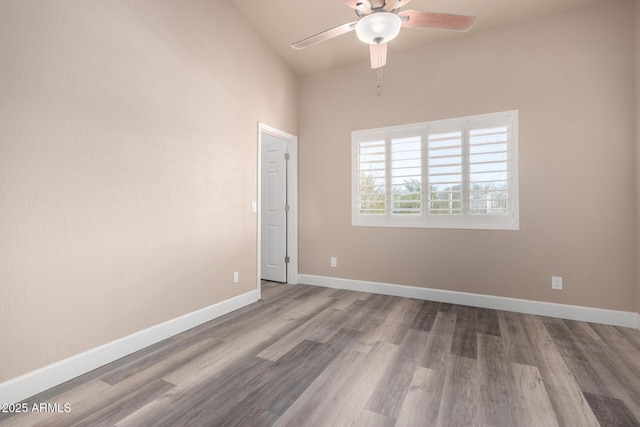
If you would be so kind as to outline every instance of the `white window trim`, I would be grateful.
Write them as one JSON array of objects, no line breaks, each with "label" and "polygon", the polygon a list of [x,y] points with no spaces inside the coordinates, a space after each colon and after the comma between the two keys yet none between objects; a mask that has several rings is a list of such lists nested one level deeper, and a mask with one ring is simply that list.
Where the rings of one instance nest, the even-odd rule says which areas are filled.
[{"label": "white window trim", "polygon": [[[456,229],[511,230],[519,230],[519,194],[518,171],[518,110],[499,112],[405,125],[354,131],[352,133],[352,226],[387,227],[443,228]],[[422,184],[427,183],[427,162],[425,158],[428,128],[435,126],[458,126],[465,124],[462,147],[463,177],[463,215],[434,215],[428,213],[428,192],[422,191],[422,212],[418,215],[395,215],[391,214],[390,167],[390,142],[393,134],[406,133],[411,130],[420,132],[422,143]],[[507,143],[507,166],[510,208],[508,215],[473,215],[469,214],[468,152],[469,148],[467,123],[472,121],[496,119],[507,116],[510,120]],[[360,143],[371,140],[375,134],[384,136],[386,147],[385,175],[386,183],[386,207],[384,215],[359,214],[359,169],[358,160]]]}]

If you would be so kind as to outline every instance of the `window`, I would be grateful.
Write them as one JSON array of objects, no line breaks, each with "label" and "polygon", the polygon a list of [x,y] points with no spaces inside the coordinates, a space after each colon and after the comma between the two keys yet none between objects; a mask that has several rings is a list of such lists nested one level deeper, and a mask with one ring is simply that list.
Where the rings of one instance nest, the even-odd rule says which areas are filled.
[{"label": "window", "polygon": [[517,138],[518,111],[496,113],[377,129],[356,131],[352,132],[352,224],[358,226],[390,226],[518,230],[519,225],[518,210]]}]

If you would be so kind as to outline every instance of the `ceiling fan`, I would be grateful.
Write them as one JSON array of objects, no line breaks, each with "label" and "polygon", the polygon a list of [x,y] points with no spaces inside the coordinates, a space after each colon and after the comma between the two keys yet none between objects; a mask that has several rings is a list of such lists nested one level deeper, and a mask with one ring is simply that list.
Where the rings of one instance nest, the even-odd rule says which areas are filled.
[{"label": "ceiling fan", "polygon": [[387,49],[387,43],[397,36],[402,27],[436,29],[459,31],[468,31],[474,24],[477,17],[471,16],[459,15],[411,10],[399,11],[400,8],[407,4],[412,0],[340,0],[345,4],[354,9],[360,20],[340,25],[292,44],[293,49],[302,49],[355,30],[359,39],[370,46],[371,67],[375,69],[386,65]]}]

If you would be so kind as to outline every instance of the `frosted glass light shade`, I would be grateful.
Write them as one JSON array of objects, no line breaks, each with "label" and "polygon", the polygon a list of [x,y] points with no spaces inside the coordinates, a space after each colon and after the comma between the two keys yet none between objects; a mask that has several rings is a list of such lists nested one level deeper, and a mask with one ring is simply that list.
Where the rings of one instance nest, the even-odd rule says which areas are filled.
[{"label": "frosted glass light shade", "polygon": [[375,44],[386,43],[390,41],[398,35],[401,28],[402,22],[401,18],[396,14],[388,12],[374,12],[360,19],[356,25],[356,33],[358,38],[363,42],[369,44]]}]

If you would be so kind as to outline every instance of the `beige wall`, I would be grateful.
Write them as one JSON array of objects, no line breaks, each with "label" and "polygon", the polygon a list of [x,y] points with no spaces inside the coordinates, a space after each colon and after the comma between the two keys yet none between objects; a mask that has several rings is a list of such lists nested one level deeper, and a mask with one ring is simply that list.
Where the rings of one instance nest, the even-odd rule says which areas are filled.
[{"label": "beige wall", "polygon": [[[206,0],[112,1],[26,0],[0,4],[0,294],[0,382],[162,322],[255,289],[256,263],[256,217],[249,208],[256,197],[256,122],[261,121],[295,134],[297,130],[298,79],[232,6]],[[240,284],[231,285],[234,270],[240,271]]]},{"label": "beige wall", "polygon": [[636,180],[636,228],[637,238],[636,245],[637,261],[636,259],[637,271],[636,310],[640,315],[640,0],[634,0],[633,8],[634,24],[634,60],[635,114],[635,120]]},{"label": "beige wall", "polygon": [[[304,77],[301,84],[300,147],[300,273],[434,288],[629,311],[635,311],[635,201],[634,187],[631,0],[616,0],[485,32],[477,33],[396,54],[391,43],[388,64],[384,69],[384,88],[381,97],[376,94],[376,73],[364,62]],[[520,231],[367,228],[351,226],[350,157],[350,131],[355,130],[505,110],[520,110]],[[551,291],[551,275],[564,276],[564,291]],[[329,256],[338,256],[338,268],[329,268]]]}]

